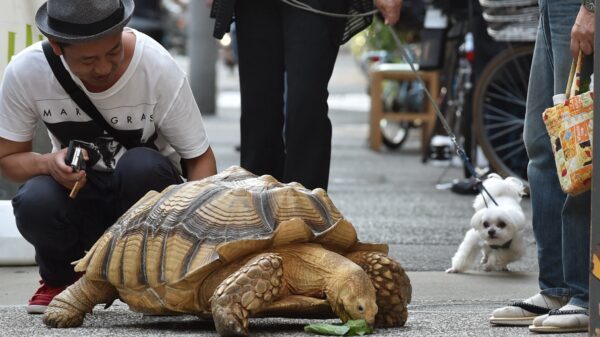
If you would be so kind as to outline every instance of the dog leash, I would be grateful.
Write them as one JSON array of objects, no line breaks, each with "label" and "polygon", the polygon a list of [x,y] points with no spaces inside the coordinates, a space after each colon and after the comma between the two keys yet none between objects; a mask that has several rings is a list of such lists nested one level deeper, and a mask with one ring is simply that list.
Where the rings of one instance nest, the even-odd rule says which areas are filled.
[{"label": "dog leash", "polygon": [[[404,57],[409,65],[411,70],[415,75],[417,80],[422,87],[425,93],[427,98],[434,108],[437,116],[441,123],[443,128],[451,140],[456,149],[456,153],[464,164],[467,170],[476,181],[477,188],[482,197],[487,208],[489,208],[484,192],[491,201],[498,207],[498,204],[491,194],[483,185],[482,181],[476,172],[473,165],[462,146],[458,143],[456,135],[454,134],[445,117],[432,97],[425,83],[414,66],[414,62],[395,31],[388,25],[386,25],[392,36],[396,45],[401,51]],[[379,11],[377,9],[362,13],[357,13],[345,14],[335,13],[319,10],[297,0],[281,0],[283,3],[302,10],[321,15],[339,18],[361,17],[373,15]]]},{"label": "dog leash", "polygon": [[410,67],[424,91],[429,101],[433,106],[437,116],[441,123],[443,128],[451,140],[456,149],[456,153],[463,162],[466,168],[469,172],[476,180],[479,193],[482,194],[486,207],[489,207],[483,192],[487,195],[494,204],[498,206],[497,202],[485,187],[483,186],[482,181],[476,172],[470,160],[462,146],[458,143],[456,135],[454,134],[445,117],[432,97],[425,83],[414,66],[414,62],[410,54],[409,54],[396,33],[391,26],[387,26],[397,46],[398,46]]}]

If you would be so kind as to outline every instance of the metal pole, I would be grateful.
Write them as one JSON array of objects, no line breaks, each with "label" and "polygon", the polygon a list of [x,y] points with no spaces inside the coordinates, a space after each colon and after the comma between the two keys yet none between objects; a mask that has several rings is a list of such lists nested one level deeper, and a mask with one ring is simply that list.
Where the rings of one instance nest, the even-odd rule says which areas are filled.
[{"label": "metal pole", "polygon": [[188,27],[187,49],[190,62],[189,76],[191,88],[197,103],[203,115],[214,115],[216,112],[216,76],[217,44],[216,40],[212,37],[213,21],[209,16],[210,12],[210,8],[206,5],[204,1],[190,1]]},{"label": "metal pole", "polygon": [[[600,281],[598,273],[600,269],[600,206],[600,173],[600,169],[597,169],[600,162],[600,130],[596,127],[593,131],[593,162],[596,167],[593,171],[592,193],[592,197],[591,205],[598,205],[595,207],[591,206],[591,240],[590,244],[591,258],[591,262],[589,288],[590,293],[589,298],[589,307],[590,323],[589,336],[598,336],[597,331],[600,335],[600,318],[599,314],[600,292]],[[600,66],[598,48],[600,48],[600,34],[595,33],[594,74],[594,91],[600,90]],[[600,121],[600,99],[594,98],[594,121]],[[596,11],[595,18],[595,32],[600,32],[600,25],[599,15]]]}]

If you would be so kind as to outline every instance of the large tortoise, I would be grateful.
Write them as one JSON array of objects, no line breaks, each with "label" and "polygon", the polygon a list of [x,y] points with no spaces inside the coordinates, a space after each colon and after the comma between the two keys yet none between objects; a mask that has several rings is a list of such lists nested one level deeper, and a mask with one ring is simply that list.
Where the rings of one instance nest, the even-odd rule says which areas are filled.
[{"label": "large tortoise", "polygon": [[308,190],[298,183],[282,184],[269,175],[258,177],[239,167],[232,167],[216,175],[202,180],[171,186],[160,192],[151,191],[129,209],[96,243],[76,265],[74,270],[86,273],[50,303],[42,320],[51,327],[72,327],[81,325],[85,316],[98,303],[110,303],[118,297],[133,310],[150,314],[187,313],[214,320],[217,331],[222,335],[248,335],[248,317],[269,316],[293,317],[336,316],[342,320],[361,319],[380,327],[402,326],[407,318],[407,304],[411,298],[410,281],[399,263],[386,256],[388,245],[360,243],[352,224],[345,220],[322,189]]}]

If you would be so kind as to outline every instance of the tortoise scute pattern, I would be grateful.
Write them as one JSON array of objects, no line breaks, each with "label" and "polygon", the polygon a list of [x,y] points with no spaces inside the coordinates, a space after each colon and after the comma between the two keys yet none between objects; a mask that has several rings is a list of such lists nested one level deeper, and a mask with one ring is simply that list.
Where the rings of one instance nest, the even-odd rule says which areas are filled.
[{"label": "tortoise scute pattern", "polygon": [[85,316],[98,303],[110,302],[118,297],[136,311],[153,314],[184,313],[213,318],[218,332],[223,336],[248,336],[248,317],[275,316],[302,317],[337,317],[342,320],[361,319],[381,327],[402,326],[407,320],[407,305],[411,297],[410,281],[400,264],[387,256],[388,248],[385,244],[359,242],[354,226],[344,218],[323,189],[308,190],[298,183],[282,184],[269,175],[256,176],[239,167],[232,167],[216,175],[202,180],[170,186],[161,192],[151,191],[130,208],[96,243],[74,268],[85,275],[53,300],[44,317],[45,324],[54,327],[69,327],[81,325]]},{"label": "tortoise scute pattern", "polygon": [[[110,241],[93,248],[98,264],[86,269],[91,276],[129,287],[144,285],[156,286],[166,282],[173,282],[185,277],[186,273],[218,259],[215,248],[218,243],[234,241],[240,239],[257,239],[271,236],[278,223],[300,216],[316,233],[326,230],[343,217],[323,190],[319,189],[314,192],[303,188],[298,188],[299,184],[294,183],[292,187],[278,182],[270,176],[257,177],[246,171],[240,169],[225,172],[207,179],[169,188],[160,194],[148,195],[122,216],[110,230]],[[126,266],[121,260],[140,260],[139,264]],[[180,266],[182,268],[169,268],[165,270],[164,266]],[[157,261],[153,265],[147,261]],[[127,276],[136,277],[131,280]]]}]

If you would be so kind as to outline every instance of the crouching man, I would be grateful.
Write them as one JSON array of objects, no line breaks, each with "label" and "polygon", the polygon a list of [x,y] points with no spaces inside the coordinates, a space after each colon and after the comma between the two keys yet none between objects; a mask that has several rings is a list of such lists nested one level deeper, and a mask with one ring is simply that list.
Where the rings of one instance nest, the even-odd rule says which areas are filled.
[{"label": "crouching man", "polygon": [[[216,174],[216,163],[206,135],[201,115],[192,95],[186,75],[161,45],[142,33],[125,27],[131,17],[134,7],[134,0],[49,0],[38,9],[35,20],[38,27],[50,42],[45,54],[41,42],[34,44],[14,57],[6,69],[0,90],[0,169],[3,175],[14,181],[24,182],[12,202],[19,231],[35,248],[42,285],[28,302],[28,313],[43,313],[52,298],[77,279],[71,263],[80,258],[115,220],[147,192],[182,182],[182,167],[190,181]],[[75,101],[59,82],[47,58],[48,54],[66,68],[66,77],[87,96],[99,114],[95,116],[79,99]],[[47,126],[53,147],[52,153],[42,154],[32,152],[32,141],[37,123],[41,120]],[[67,148],[71,140],[80,140],[86,150],[82,151],[86,168],[78,171],[65,163]],[[69,194],[75,188],[78,192]]]}]

